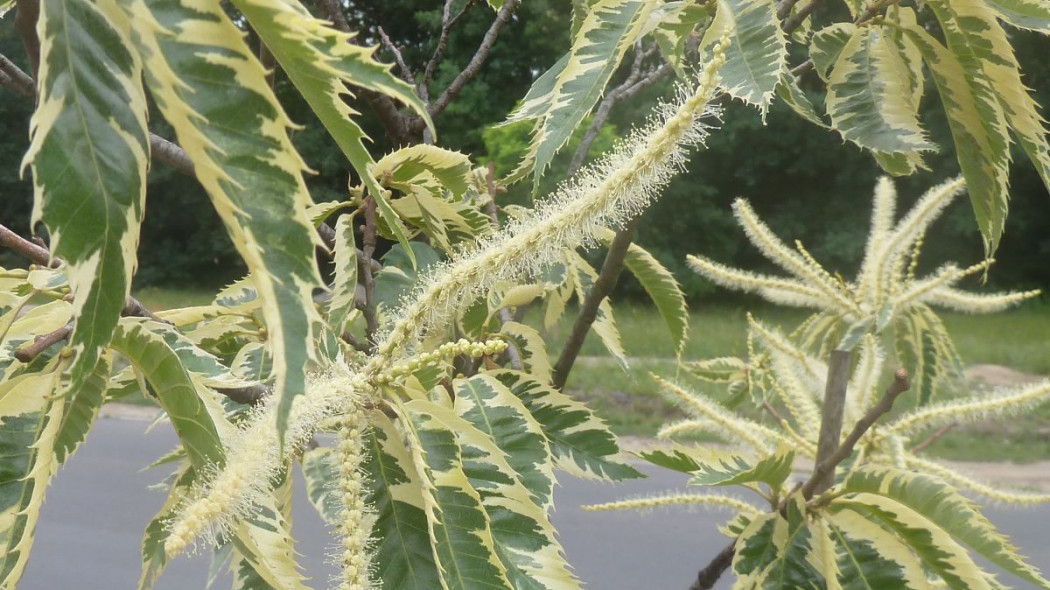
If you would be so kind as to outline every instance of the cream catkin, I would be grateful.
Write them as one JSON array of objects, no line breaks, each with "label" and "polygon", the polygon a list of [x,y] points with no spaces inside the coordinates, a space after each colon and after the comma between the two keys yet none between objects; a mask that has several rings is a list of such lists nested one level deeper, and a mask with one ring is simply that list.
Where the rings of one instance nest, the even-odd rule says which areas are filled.
[{"label": "cream catkin", "polygon": [[592,242],[606,226],[622,224],[642,210],[686,162],[686,148],[703,143],[708,129],[701,119],[716,112],[707,105],[717,92],[717,73],[725,59],[726,38],[717,45],[711,59],[701,74],[697,88],[676,105],[663,105],[650,125],[633,133],[609,154],[559,187],[552,196],[527,215],[511,221],[503,230],[492,235],[446,264],[436,266],[421,285],[395,313],[392,328],[381,340],[378,350],[381,358],[394,359],[400,350],[412,347],[429,327],[444,319],[458,302],[470,299],[495,282],[536,272],[556,259],[563,250]]},{"label": "cream catkin", "polygon": [[[228,530],[239,517],[249,512],[254,500],[269,491],[271,483],[283,465],[276,442],[278,438],[276,423],[277,399],[270,399],[257,410],[246,426],[235,433],[227,445],[226,463],[214,476],[206,479],[206,483],[194,489],[185,505],[179,510],[169,529],[170,533],[165,542],[165,552],[170,558],[184,551],[197,537],[210,532]],[[332,412],[338,402],[360,396],[364,388],[364,380],[345,371],[334,371],[309,378],[305,395],[297,397],[293,405],[285,438],[290,449],[300,448],[312,435],[316,423]]]},{"label": "cream catkin", "polygon": [[363,438],[368,426],[366,413],[359,403],[351,403],[346,409],[337,447],[342,502],[343,506],[339,528],[342,539],[342,553],[340,561],[343,578],[338,590],[365,590],[372,587],[370,575],[371,553],[369,542],[371,526],[370,511],[366,498],[367,479],[361,467],[365,457]]},{"label": "cream catkin", "polygon": [[[407,358],[430,326],[446,321],[458,303],[479,293],[498,280],[510,280],[536,271],[553,261],[563,250],[592,243],[605,226],[622,224],[644,208],[685,163],[688,148],[702,143],[708,131],[702,119],[718,113],[708,102],[717,94],[718,70],[724,64],[728,35],[715,46],[711,59],[699,75],[695,91],[683,92],[679,102],[660,106],[650,125],[633,133],[610,154],[581,171],[532,212],[511,223],[445,264],[435,265],[428,276],[392,315],[391,329],[379,340],[377,351],[367,364],[351,374],[344,368],[337,377],[323,376],[309,383],[306,395],[297,397],[287,424],[285,440],[292,449],[306,442],[323,419],[351,406],[346,401],[356,396],[373,395],[380,382],[390,378],[396,362]],[[249,510],[255,494],[263,493],[283,463],[277,447],[276,400],[269,399],[231,442],[226,465],[194,492],[174,520],[165,549],[169,557],[178,554],[201,533],[214,527],[224,528]]]}]

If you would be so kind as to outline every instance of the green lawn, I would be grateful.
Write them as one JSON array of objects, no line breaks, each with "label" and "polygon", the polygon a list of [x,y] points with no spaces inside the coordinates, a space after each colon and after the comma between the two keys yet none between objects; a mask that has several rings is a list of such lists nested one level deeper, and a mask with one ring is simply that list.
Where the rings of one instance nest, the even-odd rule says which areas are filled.
[{"label": "green lawn", "polygon": [[[632,363],[627,373],[608,355],[595,335],[589,335],[566,387],[607,419],[618,434],[650,436],[663,424],[683,416],[660,392],[648,373],[674,378],[715,397],[723,393],[678,370],[670,337],[657,311],[644,305],[617,304],[614,312],[624,347]],[[950,313],[942,315],[966,365],[996,364],[1044,376],[1050,373],[1050,304],[1033,302],[1011,311],[989,316],[974,316]],[[1030,461],[1050,458],[1050,403],[1041,408],[1003,422],[956,429],[929,447],[930,453],[950,459]],[[695,305],[691,315],[689,336],[682,360],[694,360],[745,353],[746,308],[721,303]],[[209,303],[215,290],[192,289],[147,288],[134,293],[151,310]],[[764,322],[789,331],[806,317],[806,311],[771,307],[760,303],[751,312]],[[574,310],[570,309],[564,321],[547,335],[548,351],[554,362],[571,327]]]}]

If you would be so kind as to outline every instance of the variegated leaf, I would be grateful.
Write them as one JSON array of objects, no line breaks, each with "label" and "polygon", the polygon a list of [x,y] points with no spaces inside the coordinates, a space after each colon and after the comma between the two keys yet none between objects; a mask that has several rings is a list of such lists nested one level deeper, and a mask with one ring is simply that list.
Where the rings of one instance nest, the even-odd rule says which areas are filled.
[{"label": "variegated leaf", "polygon": [[690,2],[668,2],[661,11],[654,11],[654,15],[660,13],[660,23],[652,32],[652,36],[656,41],[665,59],[673,66],[680,77],[684,78],[688,75],[683,63],[683,57],[686,41],[692,33],[698,26],[709,18],[710,14],[707,7],[701,4]]},{"label": "variegated leaf", "polygon": [[817,111],[809,98],[798,84],[796,76],[789,71],[784,71],[776,91],[777,96],[787,104],[797,114],[809,122],[823,128],[829,127]]},{"label": "variegated leaf", "polygon": [[55,451],[57,462],[62,465],[85,440],[99,414],[105,398],[112,365],[112,352],[106,349],[100,357],[93,372],[84,379],[80,388],[67,394],[62,402],[66,404],[56,436]]},{"label": "variegated leaf", "polygon": [[543,174],[555,155],[599,99],[611,75],[615,72],[626,52],[643,33],[649,14],[658,3],[654,0],[600,0],[591,6],[577,33],[565,64],[560,62],[553,67],[560,68],[556,76],[542,77],[536,82],[536,86],[550,87],[549,91],[538,93],[530,92],[521,106],[508,117],[508,122],[536,118],[533,139],[523,161],[511,176],[510,181],[520,179],[532,171],[535,185]]},{"label": "variegated leaf", "polygon": [[143,320],[123,318],[112,342],[113,348],[129,360],[151,385],[156,393],[157,400],[168,415],[194,466],[199,469],[212,468],[224,464],[225,455],[216,426],[177,353],[165,342],[164,338],[150,331]]},{"label": "variegated leaf", "polygon": [[856,492],[836,499],[833,504],[841,509],[851,510],[891,531],[917,554],[925,566],[931,569],[954,590],[990,590],[994,587],[989,582],[989,576],[976,565],[966,550],[953,540],[950,534],[920,513],[891,498],[864,492]]},{"label": "variegated leaf", "polygon": [[[688,335],[689,321],[688,311],[684,296],[678,283],[670,271],[646,250],[633,242],[629,247],[624,262],[625,266],[636,278],[656,306],[670,332],[676,356],[682,353]],[[615,234],[608,230],[602,233],[602,239],[609,244]]]},{"label": "variegated leaf", "polygon": [[22,314],[24,303],[28,302],[28,295],[22,303],[0,318],[0,367],[0,383],[14,376],[20,370],[25,368],[25,364],[17,360],[15,353],[19,348],[33,340],[37,336],[44,335],[60,328],[68,323],[72,317],[73,309],[72,305],[66,301],[58,300],[34,307]]},{"label": "variegated leaf", "polygon": [[764,513],[752,519],[735,541],[735,551],[732,563],[732,571],[738,578],[734,588],[751,588],[760,587],[763,576],[776,559],[786,539],[787,531],[787,521],[776,512]]},{"label": "variegated leaf", "polygon": [[348,330],[347,319],[351,317],[354,310],[358,283],[358,265],[357,252],[354,231],[354,215],[343,215],[336,222],[335,228],[336,240],[334,252],[334,283],[332,287],[332,297],[328,305],[328,322],[334,331],[341,335]]},{"label": "variegated leaf", "polygon": [[809,48],[810,58],[819,77],[826,82],[831,69],[838,59],[844,47],[855,35],[857,28],[853,23],[835,23],[822,29],[813,35]]},{"label": "variegated leaf", "polygon": [[838,580],[843,590],[870,590],[880,588],[905,588],[921,590],[931,588],[919,560],[900,539],[879,525],[850,510],[840,510],[825,514],[828,530],[836,550],[839,575]]},{"label": "variegated leaf", "polygon": [[504,322],[500,332],[518,352],[525,368],[534,378],[543,383],[550,383],[552,368],[546,352],[545,343],[539,332],[529,326],[515,322]]},{"label": "variegated leaf", "polygon": [[921,128],[918,118],[918,103],[914,102],[907,64],[887,28],[873,25],[857,29],[842,49],[828,79],[826,106],[834,127],[845,138],[864,148],[886,153],[911,152],[934,149]]},{"label": "variegated leaf", "polygon": [[945,483],[925,474],[906,471],[885,465],[866,465],[852,472],[843,484],[842,489],[849,492],[865,492],[886,496],[911,508],[993,563],[1029,582],[1043,588],[1050,588],[1050,582],[1040,574],[1038,570],[1027,563],[1002,533],[981,513],[973,502]]},{"label": "variegated leaf", "polygon": [[[531,492],[516,475],[517,466],[510,465],[504,452],[488,433],[479,430],[453,412],[439,406],[430,406],[432,415],[454,433],[462,452],[462,468],[471,485],[477,492],[490,521],[495,553],[506,568],[508,579],[515,590],[579,590],[580,584],[571,573],[549,518],[548,509],[535,504]],[[465,413],[470,414],[471,410],[460,407]]]},{"label": "variegated leaf", "polygon": [[57,438],[65,412],[67,400],[53,395],[60,383],[63,366],[57,359],[50,363],[44,372],[23,374],[0,384],[0,491],[0,589],[13,590],[23,574],[35,537],[35,531],[47,487],[59,466],[56,450]]},{"label": "variegated leaf", "polygon": [[[1047,124],[1038,111],[1038,106],[1021,79],[1020,68],[1007,35],[984,0],[936,0],[930,3],[944,32],[948,47],[959,59],[965,69],[979,65],[989,86],[993,89],[1008,123],[1019,143],[1038,172],[1046,187],[1050,190],[1050,144],[1047,139]],[[1005,206],[1002,214],[1005,218]]]},{"label": "variegated leaf", "polygon": [[985,0],[986,4],[993,9],[998,17],[1015,27],[1033,30],[1046,34],[1050,34],[1050,5],[1041,0]]},{"label": "variegated leaf", "polygon": [[365,435],[366,457],[362,467],[369,484],[369,503],[374,509],[375,519],[371,536],[375,553],[373,563],[376,568],[376,580],[384,590],[431,590],[443,587],[431,543],[426,510],[420,479],[399,433],[390,419],[380,412],[373,412],[368,419],[371,426]]},{"label": "variegated leaf", "polygon": [[38,30],[41,42],[37,108],[31,121],[32,143],[24,161],[32,167],[35,193],[33,224],[42,221],[49,231],[52,255],[65,259],[70,287],[74,295],[75,326],[69,342],[76,356],[69,368],[69,390],[77,390],[94,369],[102,350],[109,342],[130,290],[143,211],[149,158],[146,99],[141,82],[143,70],[138,53],[132,50],[129,19],[113,0],[41,3]]},{"label": "variegated leaf", "polygon": [[181,505],[196,479],[196,472],[188,462],[184,462],[171,477],[170,489],[164,503],[158,512],[146,526],[141,546],[143,566],[138,585],[139,590],[150,590],[170,561],[163,547],[170,534],[169,523],[175,515],[175,510]]},{"label": "variegated leaf", "polygon": [[291,125],[266,82],[266,74],[221,6],[210,4],[188,6],[181,0],[120,0],[137,24],[135,42],[146,57],[147,82],[164,116],[173,126],[180,143],[194,164],[196,176],[207,192],[251,274],[252,287],[259,294],[273,354],[276,377],[275,395],[279,396],[278,424],[281,434],[293,398],[303,392],[306,368],[313,355],[314,328],[321,320],[313,305],[304,305],[321,282],[314,261],[314,247],[321,243],[305,211],[311,202],[302,175],[304,165],[292,146],[287,130]]},{"label": "variegated leaf", "polygon": [[826,589],[828,585],[823,576],[824,556],[818,553],[819,541],[813,532],[821,530],[811,524],[805,502],[797,493],[786,504],[784,514],[787,524],[783,540],[778,539],[777,557],[762,573],[762,588],[771,589]]},{"label": "variegated leaf", "polygon": [[719,71],[722,87],[732,96],[759,108],[763,116],[772,100],[787,58],[787,41],[776,16],[776,9],[772,0],[718,0],[715,17],[701,41],[700,50],[708,53],[722,37],[728,35],[731,43],[725,52],[726,63]]},{"label": "variegated leaf", "polygon": [[501,382],[491,375],[482,373],[466,380],[455,380],[454,385],[455,396],[454,407],[456,413],[490,438],[506,456],[506,460],[537,505],[546,510],[551,509],[554,479],[551,452],[541,427],[519,398]]},{"label": "variegated leaf", "polygon": [[343,95],[351,95],[349,84],[389,96],[409,106],[433,128],[426,107],[408,84],[391,73],[390,66],[376,62],[373,58],[376,47],[364,47],[354,42],[354,36],[337,31],[311,15],[298,0],[235,0],[234,4],[247,18],[253,29],[274,56],[353,166],[371,195],[375,198],[380,213],[399,241],[407,248],[407,239],[379,183],[371,171],[373,160],[362,141],[368,138],[353,119],[359,114],[347,105]]},{"label": "variegated leaf", "polygon": [[710,485],[715,486],[738,485],[761,482],[769,485],[771,489],[778,490],[790,474],[794,465],[795,452],[782,449],[775,454],[756,462],[737,455],[730,455],[722,458],[717,463],[701,460],[697,462],[697,467],[689,483],[696,485]]},{"label": "variegated leaf", "polygon": [[275,589],[286,590],[309,590],[295,560],[294,545],[290,530],[291,476],[286,472],[271,494],[260,497],[254,504],[249,515],[237,523],[231,535],[231,542],[234,548],[234,555],[230,565],[235,577],[235,587],[263,590]]},{"label": "variegated leaf", "polygon": [[956,155],[963,173],[979,228],[984,238],[986,255],[991,256],[997,247],[1007,212],[1008,170],[1010,161],[1009,142],[1005,115],[999,103],[998,92],[982,72],[981,65],[972,54],[960,56],[949,50],[918,25],[900,25],[919,50],[931,71],[945,109],[956,148]]},{"label": "variegated leaf", "polygon": [[512,587],[507,576],[507,569],[497,556],[489,517],[478,493],[472,486],[463,468],[463,455],[455,433],[437,416],[448,411],[429,401],[420,399],[401,406],[408,434],[411,456],[422,483],[421,489],[432,549],[441,574],[442,587],[448,590],[508,590]]},{"label": "variegated leaf", "polygon": [[452,192],[453,196],[460,197],[465,193],[470,183],[471,162],[468,155],[430,145],[420,144],[397,150],[385,156],[375,163],[371,174],[385,186],[405,190],[405,185],[418,185],[430,189],[443,188]]},{"label": "variegated leaf", "polygon": [[[613,309],[607,297],[599,303],[591,328],[601,341],[603,345],[624,371],[628,370],[628,362],[615,321]],[[584,301],[598,278],[598,274],[583,257],[573,252],[574,263],[569,268],[569,273],[572,280],[579,300]]]},{"label": "variegated leaf", "polygon": [[583,404],[537,380],[531,375],[513,370],[501,370],[489,374],[497,379],[519,398],[532,416],[540,425],[550,447],[556,467],[572,475],[587,479],[619,480],[643,477],[637,470],[625,463],[619,461],[614,457],[619,451],[615,437],[604,422]]},{"label": "variegated leaf", "polygon": [[4,17],[11,9],[15,6],[16,0],[4,0],[0,2],[0,18]]},{"label": "variegated leaf", "polygon": [[339,473],[335,449],[328,447],[317,447],[305,450],[300,461],[302,474],[305,481],[308,498],[321,517],[330,525],[337,525],[339,521],[339,514],[342,508],[338,487]]}]

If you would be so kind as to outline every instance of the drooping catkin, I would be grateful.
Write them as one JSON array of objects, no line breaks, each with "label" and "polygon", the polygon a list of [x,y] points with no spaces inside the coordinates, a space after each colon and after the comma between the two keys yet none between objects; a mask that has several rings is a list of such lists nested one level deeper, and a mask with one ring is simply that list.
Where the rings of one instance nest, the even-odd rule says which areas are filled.
[{"label": "drooping catkin", "polygon": [[[339,414],[353,395],[373,395],[379,382],[397,372],[397,363],[409,356],[429,327],[446,321],[458,305],[499,280],[520,278],[544,267],[565,250],[592,243],[606,225],[621,225],[642,210],[684,165],[689,148],[702,143],[708,132],[704,119],[718,114],[708,103],[717,93],[718,71],[725,62],[726,36],[715,47],[710,60],[698,76],[696,87],[681,91],[679,101],[660,106],[649,125],[626,138],[612,153],[585,168],[529,214],[514,221],[445,264],[435,264],[420,285],[392,314],[391,328],[383,335],[371,360],[361,368],[308,385],[307,395],[297,396],[285,432],[286,447],[294,448],[309,438],[323,418]],[[165,547],[167,554],[176,555],[205,530],[225,527],[248,511],[253,495],[264,491],[282,463],[277,446],[276,400],[266,400],[258,412],[231,442],[226,465],[196,489],[171,526],[172,535]]]},{"label": "drooping catkin", "polygon": [[365,590],[372,587],[371,574],[371,550],[369,543],[371,524],[371,508],[367,502],[367,492],[368,482],[362,468],[366,451],[362,440],[368,427],[366,412],[359,403],[350,403],[346,410],[340,430],[337,451],[341,496],[343,507],[339,527],[342,543],[340,562],[343,578],[338,590]]},{"label": "drooping catkin", "polygon": [[[194,488],[189,498],[169,526],[169,535],[165,542],[165,552],[170,558],[182,552],[199,536],[231,528],[235,521],[250,510],[254,500],[267,492],[283,464],[277,444],[276,398],[260,406],[245,427],[238,430],[227,443],[226,464],[211,477],[201,478],[206,482]],[[317,423],[330,413],[338,402],[362,395],[364,380],[345,371],[332,371],[324,374],[309,376],[305,395],[298,396],[293,405],[285,438],[287,449],[299,449],[312,435]]]}]

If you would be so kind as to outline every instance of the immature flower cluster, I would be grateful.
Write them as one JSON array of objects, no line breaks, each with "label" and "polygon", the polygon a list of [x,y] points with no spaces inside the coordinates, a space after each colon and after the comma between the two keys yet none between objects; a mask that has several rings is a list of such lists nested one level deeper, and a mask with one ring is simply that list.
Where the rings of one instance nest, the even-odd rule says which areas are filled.
[{"label": "immature flower cluster", "polygon": [[500,354],[507,350],[508,344],[505,340],[494,339],[483,342],[475,342],[465,339],[461,339],[455,342],[446,343],[432,351],[422,353],[405,362],[398,363],[375,378],[375,382],[380,385],[390,383],[403,376],[412,374],[425,367],[446,361],[460,355],[465,355],[475,358]]},{"label": "immature flower cluster", "polygon": [[964,188],[963,179],[951,180],[930,189],[904,218],[894,224],[896,196],[891,180],[883,177],[876,188],[871,230],[862,264],[855,282],[849,283],[832,276],[799,244],[793,250],[783,243],[758,217],[745,200],[739,199],[732,205],[738,221],[753,244],[770,260],[789,273],[791,277],[763,275],[729,267],[700,256],[688,256],[689,267],[714,282],[728,288],[756,293],[776,304],[822,310],[849,325],[864,321],[884,325],[894,317],[919,304],[929,304],[972,313],[988,313],[1005,309],[1039,293],[1035,291],[987,295],[969,294],[953,287],[962,278],[985,270],[990,261],[964,269],[951,265],[945,265],[928,278],[915,278],[914,273],[917,250],[928,227]]}]

